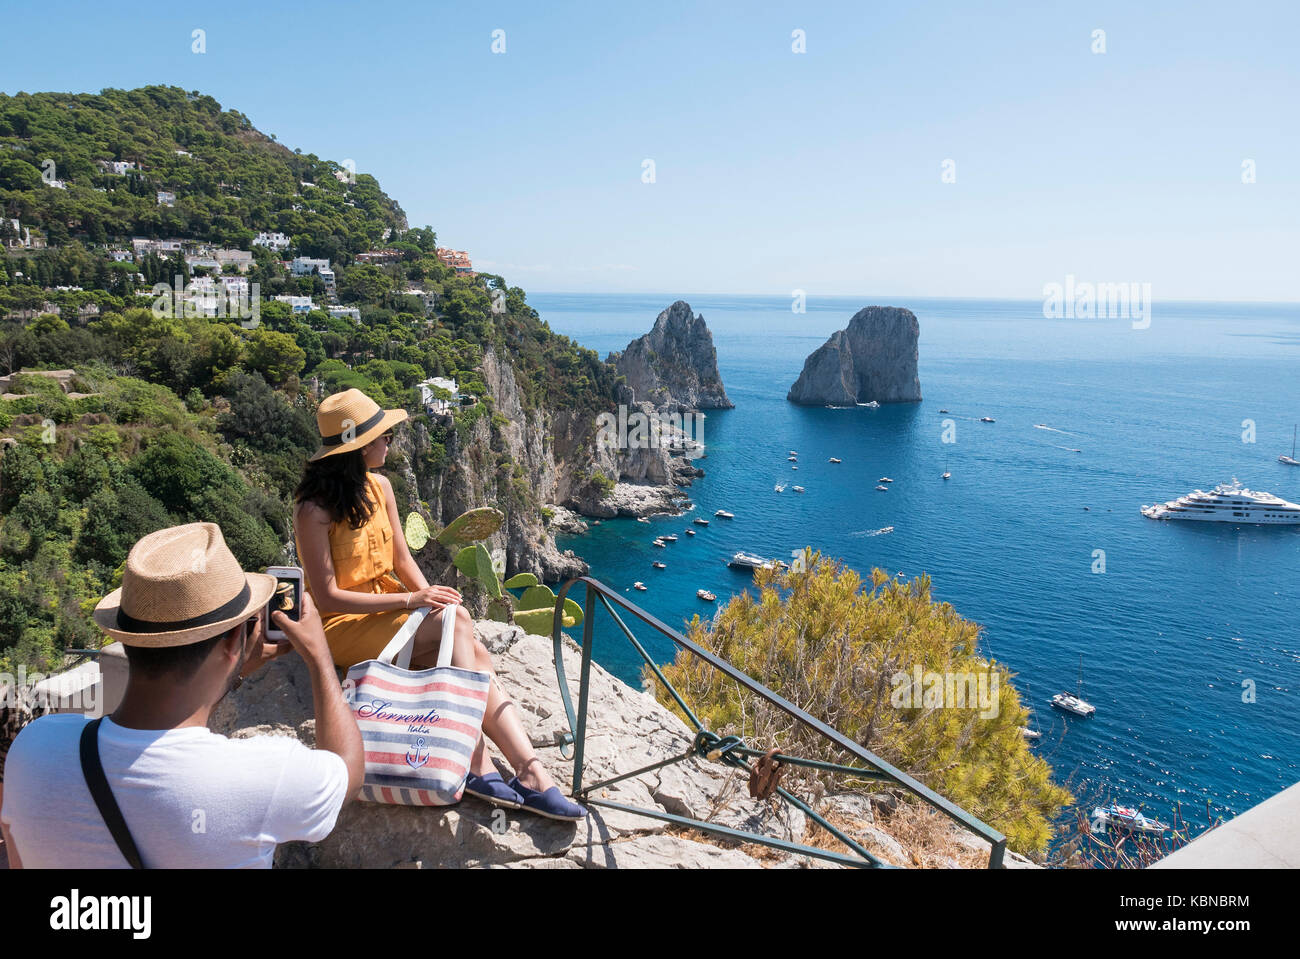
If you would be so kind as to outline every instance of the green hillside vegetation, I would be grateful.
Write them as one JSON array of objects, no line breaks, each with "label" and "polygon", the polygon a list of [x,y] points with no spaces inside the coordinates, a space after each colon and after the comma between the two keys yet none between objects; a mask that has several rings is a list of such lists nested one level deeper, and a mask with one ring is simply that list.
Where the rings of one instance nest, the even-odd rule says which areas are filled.
[{"label": "green hillside vegetation", "polygon": [[[579,412],[610,408],[616,376],[594,353],[551,331],[526,302],[525,292],[495,275],[459,276],[435,256],[437,238],[432,228],[406,229],[405,216],[369,176],[345,184],[332,174],[340,165],[287,150],[211,99],[170,87],[87,95],[0,95],[0,212],[49,239],[49,249],[8,248],[0,258],[0,372],[74,368],[70,397],[49,377],[17,376],[8,390],[19,398],[0,402],[0,434],[18,442],[0,457],[0,658],[0,671],[51,668],[66,648],[99,645],[89,612],[98,598],[118,584],[127,549],[140,535],[163,526],[200,519],[219,523],[239,561],[249,570],[282,561],[290,527],[290,494],[316,444],[314,379],[326,394],[356,386],[387,408],[407,407],[427,430],[432,446],[413,467],[427,475],[450,467],[448,449],[481,421],[489,426],[489,447],[474,454],[493,474],[497,508],[540,510],[520,465],[508,463],[480,365],[489,347],[512,365],[524,406]],[[261,285],[260,326],[248,329],[236,318],[175,315],[156,309],[151,284],[193,279],[182,256],[145,256],[135,263],[112,263],[108,250],[128,247],[131,236],[183,238],[248,250],[251,239],[263,230],[289,233],[294,244],[281,255],[256,246],[248,279]],[[320,275],[290,277],[279,260],[297,255],[330,258],[340,301],[360,310],[361,323],[317,309],[297,316],[275,294],[311,295],[321,305],[326,291]],[[422,413],[415,384],[431,376],[451,376],[471,399],[448,422]],[[125,177],[101,171],[95,159],[135,160],[143,172]],[[354,253],[382,245],[396,260],[382,265],[357,263]],[[41,183],[42,159],[52,158],[65,190]],[[175,208],[156,204],[158,188],[177,193]],[[402,504],[406,491],[399,473],[391,471]]]},{"label": "green hillside vegetation", "polygon": [[[355,173],[355,183],[343,184],[333,174],[343,166],[290,150],[254,129],[248,118],[235,111],[223,111],[214,98],[172,87],[152,86],[130,91],[109,89],[97,95],[45,93],[0,96],[0,201],[8,216],[41,228],[53,246],[82,235],[95,244],[120,236],[201,238],[219,245],[246,249],[259,231],[279,231],[291,236],[300,255],[334,258],[367,249],[380,242],[385,228],[406,229],[405,215],[368,174]],[[137,166],[123,176],[102,170],[96,161],[129,161]],[[67,189],[45,187],[41,176],[49,169]],[[171,191],[177,196],[173,207],[158,205],[156,192]]]},{"label": "green hillside vegetation", "polygon": [[[1047,850],[1053,817],[1073,797],[1051,781],[1051,768],[1031,751],[1020,733],[1028,718],[1005,666],[978,655],[979,626],[959,616],[949,604],[933,602],[928,575],[905,584],[873,569],[870,580],[813,552],[805,569],[786,572],[759,570],[755,574],[756,597],[747,591],[725,605],[712,625],[695,616],[686,638],[730,662],[783,697],[1006,834],[1010,848],[1031,854]],[[663,672],[708,727],[724,735],[740,735],[756,748],[777,747],[792,754],[842,763],[849,758],[818,735],[683,651]],[[997,676],[997,709],[946,708],[933,702],[911,702],[896,694],[898,673],[910,674],[918,664],[924,673]],[[845,788],[845,780],[826,778],[821,785]],[[672,699],[657,685],[660,701],[673,708]]]}]

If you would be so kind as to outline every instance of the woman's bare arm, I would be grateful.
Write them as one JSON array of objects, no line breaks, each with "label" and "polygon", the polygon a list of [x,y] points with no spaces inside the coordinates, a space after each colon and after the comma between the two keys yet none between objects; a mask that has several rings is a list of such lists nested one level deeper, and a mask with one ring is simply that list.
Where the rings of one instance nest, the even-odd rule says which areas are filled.
[{"label": "woman's bare arm", "polygon": [[295,527],[300,548],[299,560],[310,585],[316,606],[320,614],[353,613],[374,613],[407,608],[408,593],[383,593],[373,594],[344,589],[337,585],[328,534],[330,519],[329,514],[313,503],[300,503],[295,510]]}]

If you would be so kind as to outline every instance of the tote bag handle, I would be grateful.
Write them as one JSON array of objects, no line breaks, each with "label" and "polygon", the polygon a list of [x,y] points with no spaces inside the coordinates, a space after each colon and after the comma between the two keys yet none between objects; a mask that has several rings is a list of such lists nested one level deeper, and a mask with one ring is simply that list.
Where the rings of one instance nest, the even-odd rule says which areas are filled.
[{"label": "tote bag handle", "polygon": [[[421,624],[432,609],[428,606],[422,606],[413,611],[394,636],[376,658],[383,663],[395,665],[403,669],[409,669],[413,648],[415,634]],[[450,615],[443,615],[442,634],[436,665],[439,669],[450,665],[453,650],[455,619],[454,608],[460,604],[450,603],[444,607],[444,611],[450,611]]]}]

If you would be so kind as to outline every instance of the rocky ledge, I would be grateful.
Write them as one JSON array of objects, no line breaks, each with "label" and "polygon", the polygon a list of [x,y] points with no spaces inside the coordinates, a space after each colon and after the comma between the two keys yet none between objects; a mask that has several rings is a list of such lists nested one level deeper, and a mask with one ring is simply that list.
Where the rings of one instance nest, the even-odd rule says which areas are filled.
[{"label": "rocky ledge", "polygon": [[[277,851],[276,867],[385,868],[500,866],[522,868],[746,868],[824,865],[823,861],[763,849],[731,846],[693,840],[663,821],[594,806],[586,822],[575,825],[499,809],[469,796],[455,807],[425,808],[353,802],[344,807],[333,832],[322,843],[287,843]],[[692,759],[602,790],[601,799],[708,820],[757,834],[807,841],[806,816],[783,803],[751,800],[742,777],[720,764]],[[593,663],[584,780],[604,780],[684,751],[693,739],[686,725],[646,693],[634,690]],[[494,654],[499,679],[516,704],[541,760],[567,793],[574,769],[559,755],[558,742],[568,727],[558,691],[551,640],[523,633],[518,626],[482,621],[475,623],[476,634]],[[210,722],[213,730],[230,736],[293,735],[311,747],[315,743],[310,678],[301,660],[293,654],[265,667],[219,705]],[[825,797],[820,811],[847,825],[875,855],[894,865],[977,866],[987,859],[987,846],[943,823],[930,832],[944,839],[938,854],[890,834],[889,821],[903,804],[887,794]],[[565,672],[576,703],[581,657],[566,637]],[[1009,866],[1025,862],[1009,855]]]},{"label": "rocky ledge", "polygon": [[804,405],[849,405],[872,402],[887,403],[916,402],[922,399],[917,369],[918,356],[919,322],[910,310],[892,307],[870,306],[852,316],[847,329],[836,332],[806,359],[802,372],[788,394],[788,401]]}]

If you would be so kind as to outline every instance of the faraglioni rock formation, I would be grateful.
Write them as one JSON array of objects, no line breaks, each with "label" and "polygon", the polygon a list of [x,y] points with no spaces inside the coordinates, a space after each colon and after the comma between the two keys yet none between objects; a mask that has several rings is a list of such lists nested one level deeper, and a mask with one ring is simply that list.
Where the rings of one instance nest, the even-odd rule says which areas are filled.
[{"label": "faraglioni rock formation", "polygon": [[887,403],[918,402],[922,399],[918,371],[919,322],[910,310],[894,307],[869,306],[855,314],[845,330],[838,331],[806,359],[802,372],[787,396],[788,401],[804,405],[849,405],[872,402]]},{"label": "faraglioni rock formation", "polygon": [[637,402],[649,402],[659,411],[678,412],[706,409],[734,408],[734,404],[728,399],[717,368],[716,353],[711,334],[702,316],[695,315],[688,303],[678,300],[659,314],[651,331],[630,343],[622,353],[613,353],[607,359],[623,375]]}]

